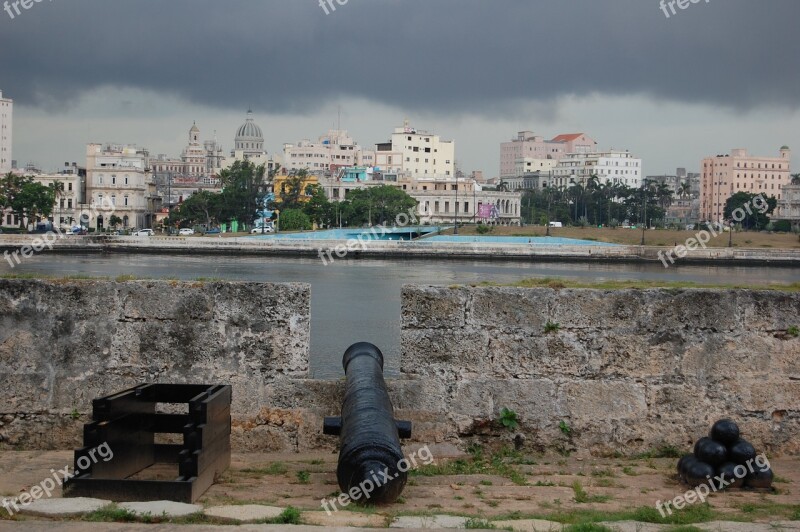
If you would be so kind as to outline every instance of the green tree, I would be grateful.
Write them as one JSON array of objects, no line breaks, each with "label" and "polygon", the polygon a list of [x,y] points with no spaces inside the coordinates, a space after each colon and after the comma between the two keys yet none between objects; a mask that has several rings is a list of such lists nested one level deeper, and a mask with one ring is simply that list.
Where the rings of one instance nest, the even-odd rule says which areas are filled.
[{"label": "green tree", "polygon": [[223,195],[207,191],[199,191],[188,198],[180,205],[175,213],[172,221],[180,226],[188,227],[197,224],[202,224],[209,228],[215,222],[221,221],[220,218],[224,213],[224,199]]},{"label": "green tree", "polygon": [[340,207],[344,213],[343,218],[349,226],[357,226],[367,224],[382,224],[393,225],[399,214],[406,213],[417,206],[417,202],[403,190],[387,185],[383,185],[350,191],[346,201]]},{"label": "green tree", "polygon": [[28,223],[34,223],[50,216],[54,208],[57,189],[51,186],[46,186],[34,181],[30,176],[18,176],[12,173],[8,173],[0,181],[0,207],[10,210],[19,220],[20,228],[24,230],[26,218]]},{"label": "green tree", "polygon": [[279,224],[279,229],[282,231],[286,231],[309,230],[313,227],[310,219],[302,210],[296,209],[288,209],[280,211]]},{"label": "green tree", "polygon": [[236,161],[230,168],[220,172],[220,177],[223,187],[217,213],[220,221],[236,220],[241,224],[251,224],[256,217],[258,211],[264,208],[263,199],[269,186],[265,178],[266,170],[264,165],[257,166],[249,161]]},{"label": "green tree", "polygon": [[[773,197],[769,197],[764,200],[764,195],[740,191],[730,197],[726,202],[724,210],[724,217],[728,220],[732,219],[738,223],[745,229],[755,229],[757,230],[765,228],[769,222],[769,216],[777,206],[777,199]],[[763,198],[754,202],[755,197]],[[745,216],[742,220],[742,214]]]},{"label": "green tree", "polygon": [[287,177],[281,184],[281,190],[276,190],[275,195],[281,199],[277,202],[277,206],[281,211],[289,209],[302,209],[309,196],[313,196],[314,190],[314,186],[309,183],[309,176],[307,170],[301,170],[296,173]]},{"label": "green tree", "polygon": [[327,198],[322,187],[317,184],[309,186],[309,191],[311,194],[310,198],[303,204],[302,209],[313,223],[320,227],[333,225],[335,221],[335,216],[334,207]]},{"label": "green tree", "polygon": [[112,229],[116,229],[119,225],[123,223],[123,220],[118,216],[114,214],[112,214],[109,219],[109,225]]}]

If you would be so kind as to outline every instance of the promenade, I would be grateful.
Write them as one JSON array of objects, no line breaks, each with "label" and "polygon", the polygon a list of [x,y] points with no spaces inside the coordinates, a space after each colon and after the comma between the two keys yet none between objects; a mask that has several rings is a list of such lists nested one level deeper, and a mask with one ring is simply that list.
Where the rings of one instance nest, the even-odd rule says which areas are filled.
[{"label": "promenade", "polygon": [[[346,240],[270,239],[247,237],[187,237],[68,236],[57,239],[42,248],[46,251],[71,253],[116,253],[200,254],[296,256],[317,256],[324,262],[347,258],[437,258],[541,261],[612,262],[643,263],[651,262],[673,265],[662,258],[671,248],[659,246],[610,245],[602,243],[595,245],[582,245],[510,244],[489,242],[443,242],[420,240],[410,241],[386,240],[359,241],[354,239]],[[800,249],[772,249],[735,247],[687,250],[686,256],[675,260],[675,264],[800,265]],[[35,244],[38,235],[0,235],[0,250],[8,263],[8,255],[16,252],[22,257],[25,247]]]}]

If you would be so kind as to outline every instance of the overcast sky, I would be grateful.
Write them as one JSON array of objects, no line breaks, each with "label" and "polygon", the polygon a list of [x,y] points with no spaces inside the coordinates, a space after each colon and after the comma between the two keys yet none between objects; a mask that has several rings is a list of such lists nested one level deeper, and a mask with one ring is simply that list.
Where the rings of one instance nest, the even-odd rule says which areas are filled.
[{"label": "overcast sky", "polygon": [[15,100],[14,157],[22,166],[30,160],[52,170],[65,161],[85,162],[85,143],[111,141],[146,146],[155,154],[179,155],[195,119],[204,137],[216,136],[229,152],[236,130],[251,106],[271,152],[281,151],[282,143],[317,137],[339,121],[364,146],[387,140],[393,128],[408,117],[413,125],[455,140],[459,167],[468,172],[479,168],[491,177],[499,172],[499,144],[524,129],[549,137],[568,132],[587,132],[604,148],[628,149],[644,159],[645,174],[672,172],[678,165],[697,171],[701,157],[744,147],[762,155],[774,155],[786,143],[800,153],[800,0],[703,0],[667,18],[656,0],[348,0],[327,14],[314,0],[46,0],[12,17],[0,11],[0,90]]}]

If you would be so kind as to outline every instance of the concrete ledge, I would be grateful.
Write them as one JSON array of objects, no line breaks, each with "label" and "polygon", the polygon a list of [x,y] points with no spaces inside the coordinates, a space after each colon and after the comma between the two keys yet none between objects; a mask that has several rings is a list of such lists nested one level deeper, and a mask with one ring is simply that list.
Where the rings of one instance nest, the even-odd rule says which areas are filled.
[{"label": "concrete ledge", "polygon": [[[355,249],[348,254],[348,258],[390,258],[394,257],[455,259],[472,258],[512,260],[626,262],[662,262],[658,254],[672,248],[648,246],[602,245],[526,245],[468,242],[433,242],[419,241],[370,241],[364,249]],[[347,240],[262,239],[249,237],[217,238],[209,237],[151,237],[71,236],[54,242],[52,249],[43,252],[100,252],[215,255],[220,254],[293,256],[319,256],[321,251],[347,244]],[[688,251],[686,257],[678,260],[675,264],[687,264],[796,265],[800,263],[800,250],[785,250],[730,248],[707,248]],[[0,235],[0,251],[13,252],[32,241],[36,236]]]}]

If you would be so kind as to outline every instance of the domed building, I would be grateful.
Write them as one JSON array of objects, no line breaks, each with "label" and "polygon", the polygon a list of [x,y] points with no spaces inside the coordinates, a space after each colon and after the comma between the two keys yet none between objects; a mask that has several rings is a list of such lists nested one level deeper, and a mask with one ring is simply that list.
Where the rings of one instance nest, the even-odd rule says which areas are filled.
[{"label": "domed building", "polygon": [[235,147],[232,156],[236,157],[236,152],[241,152],[245,159],[257,158],[265,154],[264,147],[264,138],[261,128],[254,122],[252,110],[248,110],[246,122],[239,127],[235,139]]}]

